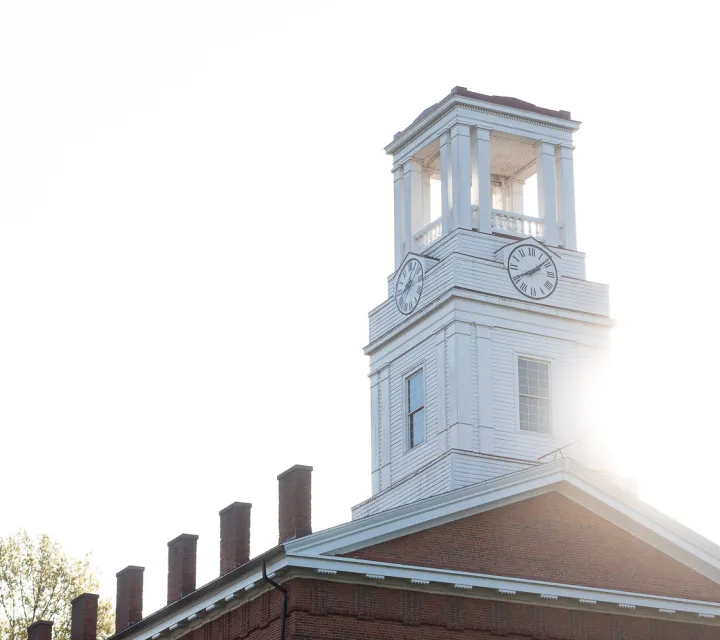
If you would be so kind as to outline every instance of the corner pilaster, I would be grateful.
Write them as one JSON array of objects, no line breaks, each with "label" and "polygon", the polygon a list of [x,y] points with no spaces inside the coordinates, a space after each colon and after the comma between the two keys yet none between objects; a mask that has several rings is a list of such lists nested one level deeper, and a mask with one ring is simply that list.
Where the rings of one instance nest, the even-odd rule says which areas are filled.
[{"label": "corner pilaster", "polygon": [[448,373],[447,386],[447,405],[449,448],[473,451],[473,411],[472,400],[473,396],[471,360],[474,349],[475,336],[472,325],[454,321],[446,330],[447,350],[447,369]]},{"label": "corner pilaster", "polygon": [[391,480],[391,449],[390,426],[390,389],[389,366],[380,370],[378,374],[379,389],[378,406],[379,433],[380,439],[380,490],[384,489],[390,486]]},{"label": "corner pilaster", "polygon": [[482,325],[476,325],[476,353],[477,365],[479,444],[479,453],[495,454],[494,437],[492,381],[492,356],[491,327]]}]

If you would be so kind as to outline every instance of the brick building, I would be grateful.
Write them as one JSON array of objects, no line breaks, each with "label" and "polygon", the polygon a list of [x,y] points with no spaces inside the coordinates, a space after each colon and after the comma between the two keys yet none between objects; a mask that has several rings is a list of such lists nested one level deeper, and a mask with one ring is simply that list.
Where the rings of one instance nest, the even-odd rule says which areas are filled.
[{"label": "brick building", "polygon": [[[371,439],[372,497],[354,508],[351,522],[312,534],[310,467],[297,465],[279,475],[279,539],[276,547],[250,559],[250,503],[235,502],[220,512],[220,576],[196,588],[196,535],[183,534],[168,543],[168,606],[142,617],[143,567],[130,566],[117,574],[117,632],[113,640],[186,640],[406,638],[430,639],[707,640],[720,638],[720,548],[642,502],[594,453],[588,431],[592,417],[580,401],[606,352],[610,326],[607,286],[585,279],[585,256],[576,247],[572,135],[581,125],[566,112],[541,108],[517,99],[482,95],[459,87],[426,110],[390,142],[395,190],[395,271],[388,277],[388,299],[370,312]],[[73,640],[93,640],[97,603],[89,594],[73,604]],[[30,629],[31,640],[47,640],[48,625],[38,623]]]}]

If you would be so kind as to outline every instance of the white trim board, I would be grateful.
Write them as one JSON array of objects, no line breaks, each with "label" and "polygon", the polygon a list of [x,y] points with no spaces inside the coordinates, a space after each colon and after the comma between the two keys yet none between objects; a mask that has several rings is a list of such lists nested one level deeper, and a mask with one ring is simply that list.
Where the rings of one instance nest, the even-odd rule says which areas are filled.
[{"label": "white trim board", "polygon": [[[302,554],[289,554],[268,565],[269,575],[282,582],[298,577],[350,583],[372,583],[389,588],[438,593],[451,593],[464,597],[498,600],[529,604],[598,611],[616,614],[658,618],[720,626],[720,603],[658,596],[647,594],[467,572],[395,564],[356,559]],[[271,587],[263,582],[261,571],[255,571],[185,609],[127,637],[136,640],[175,639],[260,595]]]}]

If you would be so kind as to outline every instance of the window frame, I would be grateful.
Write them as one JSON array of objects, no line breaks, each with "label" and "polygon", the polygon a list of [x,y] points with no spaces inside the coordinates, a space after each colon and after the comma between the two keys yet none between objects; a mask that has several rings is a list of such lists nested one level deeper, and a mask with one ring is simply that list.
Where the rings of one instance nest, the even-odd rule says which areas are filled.
[{"label": "window frame", "polygon": [[[516,431],[523,434],[531,434],[536,436],[553,438],[553,421],[554,415],[553,406],[554,402],[553,379],[553,363],[552,358],[518,352],[514,352],[514,381],[516,413]],[[520,407],[520,400],[519,359],[530,360],[548,365],[548,431],[534,431],[521,428]],[[537,397],[527,394],[521,394],[527,397]]]},{"label": "window frame", "polygon": [[[421,365],[414,368],[408,373],[403,375],[403,414],[405,438],[405,452],[415,451],[419,447],[428,442],[427,405],[427,397],[426,368],[424,362]],[[422,406],[411,413],[409,405],[409,380],[419,373],[423,374],[422,386],[423,392],[423,401]],[[423,440],[416,444],[412,445],[411,423],[410,419],[412,414],[416,413],[421,410],[424,411],[425,423]]]}]

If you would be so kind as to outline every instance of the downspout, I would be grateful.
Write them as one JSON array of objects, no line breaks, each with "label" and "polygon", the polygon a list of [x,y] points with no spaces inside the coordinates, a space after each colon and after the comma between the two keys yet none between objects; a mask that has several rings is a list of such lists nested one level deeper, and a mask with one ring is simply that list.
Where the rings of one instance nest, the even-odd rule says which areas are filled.
[{"label": "downspout", "polygon": [[266,562],[263,558],[262,569],[262,575],[264,580],[274,588],[281,591],[283,595],[282,611],[280,633],[280,640],[285,640],[285,632],[287,612],[287,589],[274,581],[267,575],[266,568]]}]

